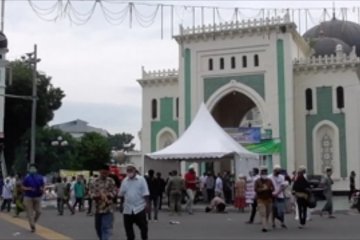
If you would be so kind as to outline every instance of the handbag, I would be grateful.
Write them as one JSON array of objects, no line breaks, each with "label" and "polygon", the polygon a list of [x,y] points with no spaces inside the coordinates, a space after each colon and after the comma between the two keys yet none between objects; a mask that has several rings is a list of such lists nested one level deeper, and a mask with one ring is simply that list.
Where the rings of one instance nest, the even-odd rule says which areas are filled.
[{"label": "handbag", "polygon": [[316,208],[317,204],[317,202],[316,198],[314,194],[310,192],[308,196],[307,202],[307,206],[311,209]]}]

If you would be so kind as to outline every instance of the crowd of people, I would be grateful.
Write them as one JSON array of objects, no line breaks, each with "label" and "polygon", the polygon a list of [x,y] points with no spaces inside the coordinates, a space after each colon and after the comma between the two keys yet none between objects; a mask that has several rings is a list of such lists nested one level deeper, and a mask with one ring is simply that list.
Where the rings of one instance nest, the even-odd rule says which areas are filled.
[{"label": "crowd of people", "polygon": [[[214,175],[211,171],[198,177],[194,169],[190,167],[184,177],[175,170],[170,172],[165,180],[160,173],[150,169],[145,176],[141,176],[133,164],[126,167],[127,176],[121,183],[118,178],[110,173],[106,164],[99,171],[99,175],[92,175],[87,180],[81,175],[70,179],[58,177],[54,187],[57,198],[57,207],[58,215],[63,216],[66,205],[71,215],[87,210],[86,215],[95,217],[95,229],[99,240],[109,240],[112,232],[115,211],[118,207],[123,215],[124,227],[128,240],[135,239],[133,224],[139,227],[142,240],[148,239],[148,221],[158,222],[159,218],[159,212],[164,204],[163,199],[167,199],[170,215],[183,214],[182,206],[185,205],[185,212],[191,215],[194,211],[194,204],[199,201],[207,202],[204,212],[208,213],[213,212],[222,213],[226,212],[226,208],[231,205],[243,212],[248,205],[251,209],[248,224],[254,223],[256,213],[260,215],[263,232],[267,232],[271,227],[276,228],[278,223],[280,228],[287,229],[285,213],[295,210],[300,229],[304,228],[311,215],[309,208],[316,207],[316,201],[311,184],[306,175],[306,168],[300,167],[291,177],[277,165],[273,168],[273,172],[269,174],[267,167],[255,168],[246,176],[241,174],[236,178],[228,172]],[[45,186],[43,177],[37,173],[36,165],[31,165],[28,174],[22,178],[19,174],[12,178],[6,178],[1,184],[1,210],[10,212],[12,203],[14,203],[14,217],[25,211],[28,219],[31,232],[36,232],[36,224],[41,214],[41,200],[44,193]],[[332,188],[332,168],[328,168],[320,183],[326,199],[326,203],[320,215],[327,213],[329,218],[334,218],[333,211]],[[356,192],[355,181],[355,173],[351,172],[350,189],[352,195]]]}]

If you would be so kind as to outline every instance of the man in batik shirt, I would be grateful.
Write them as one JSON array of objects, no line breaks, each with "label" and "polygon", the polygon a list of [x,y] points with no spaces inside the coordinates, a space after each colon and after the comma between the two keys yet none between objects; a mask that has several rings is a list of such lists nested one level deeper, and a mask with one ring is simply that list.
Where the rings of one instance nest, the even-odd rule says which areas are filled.
[{"label": "man in batik shirt", "polygon": [[100,176],[95,180],[91,190],[90,190],[92,198],[95,202],[95,226],[97,234],[99,240],[109,240],[112,234],[113,223],[114,217],[113,218],[114,204],[114,199],[117,195],[117,189],[115,183],[113,179],[109,177],[109,173],[108,166],[104,165],[100,170]]}]

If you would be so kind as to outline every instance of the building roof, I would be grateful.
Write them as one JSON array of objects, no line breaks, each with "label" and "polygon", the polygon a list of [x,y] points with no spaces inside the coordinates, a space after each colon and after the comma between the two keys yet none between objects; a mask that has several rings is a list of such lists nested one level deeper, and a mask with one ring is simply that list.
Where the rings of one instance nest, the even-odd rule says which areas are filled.
[{"label": "building roof", "polygon": [[[334,17],[331,21],[325,21],[315,26],[304,33],[303,38],[310,40],[319,38],[323,36],[324,37],[334,38],[339,40],[345,43],[351,47],[355,46],[356,50],[357,56],[360,56],[360,25],[351,21],[339,20]],[[331,55],[332,51],[331,51],[326,55]]]},{"label": "building roof", "polygon": [[66,132],[72,134],[83,134],[87,133],[94,132],[98,133],[104,136],[108,136],[109,134],[106,130],[99,128],[93,127],[88,125],[88,122],[78,119],[77,118],[76,120],[54,125],[53,124],[52,128],[58,129],[64,132]]}]

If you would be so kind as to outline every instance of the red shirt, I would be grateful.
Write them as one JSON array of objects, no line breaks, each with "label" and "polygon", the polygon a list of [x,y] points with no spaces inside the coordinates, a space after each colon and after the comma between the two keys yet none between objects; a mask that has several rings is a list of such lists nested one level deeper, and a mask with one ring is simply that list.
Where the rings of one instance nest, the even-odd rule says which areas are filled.
[{"label": "red shirt", "polygon": [[186,189],[196,190],[196,174],[194,173],[189,172],[185,174],[185,185]]}]

